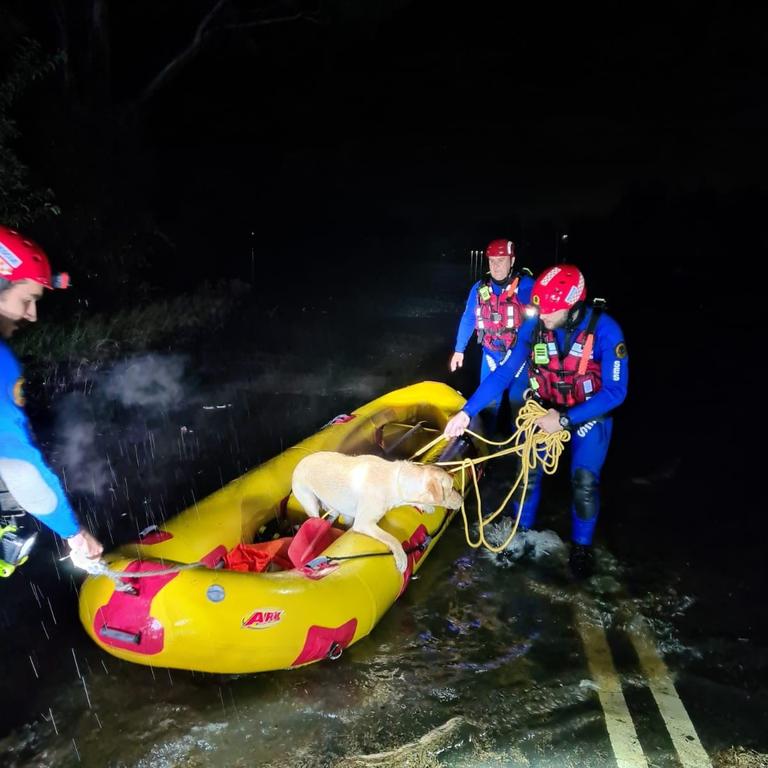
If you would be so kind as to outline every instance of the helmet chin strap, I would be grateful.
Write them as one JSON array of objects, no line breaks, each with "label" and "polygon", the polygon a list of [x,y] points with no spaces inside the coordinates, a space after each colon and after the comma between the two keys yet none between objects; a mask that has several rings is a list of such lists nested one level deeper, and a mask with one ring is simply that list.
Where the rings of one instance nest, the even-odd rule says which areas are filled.
[{"label": "helmet chin strap", "polygon": [[576,327],[581,318],[584,307],[584,301],[582,300],[573,305],[570,309],[568,313],[565,325],[566,329],[570,330]]}]

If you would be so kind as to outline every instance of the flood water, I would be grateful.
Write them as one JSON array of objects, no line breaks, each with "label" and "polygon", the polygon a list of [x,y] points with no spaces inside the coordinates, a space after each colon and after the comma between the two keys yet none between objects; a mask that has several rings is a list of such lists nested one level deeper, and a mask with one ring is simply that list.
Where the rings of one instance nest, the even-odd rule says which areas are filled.
[{"label": "flood water", "polygon": [[[604,506],[597,539],[597,575],[576,583],[567,572],[568,492],[565,468],[545,485],[539,528],[553,533],[532,538],[527,558],[513,563],[469,548],[457,517],[406,592],[369,636],[347,650],[338,661],[260,675],[211,675],[128,664],[104,653],[90,642],[77,620],[77,585],[83,577],[57,558],[52,539],[44,533],[31,561],[0,586],[2,598],[2,700],[0,764],[10,766],[100,766],[161,768],[203,766],[620,766],[765,765],[760,755],[768,752],[768,631],[762,606],[766,572],[760,537],[738,530],[727,498],[709,487],[701,447],[676,441],[670,430],[648,451],[646,421],[651,376],[639,372],[625,415],[617,414],[613,451],[604,476]],[[286,314],[279,301],[247,301],[230,321],[193,348],[161,351],[81,374],[82,380],[54,395],[51,405],[95,426],[80,437],[79,464],[68,467],[82,513],[91,518],[108,548],[178,511],[320,428],[328,420],[397,387],[428,379],[448,381],[469,394],[475,382],[476,350],[468,355],[467,370],[452,378],[446,371],[457,323],[471,280],[465,261],[438,258],[415,265],[413,281],[430,287],[426,293],[405,292],[394,275],[379,275],[374,294],[313,296]],[[510,467],[497,464],[482,481],[487,509],[505,493]],[[65,466],[73,448],[51,421],[45,444]],[[650,356],[639,347],[632,374]],[[632,354],[633,317],[624,323]],[[729,762],[738,750],[755,763]],[[149,385],[137,394],[133,376]]]}]

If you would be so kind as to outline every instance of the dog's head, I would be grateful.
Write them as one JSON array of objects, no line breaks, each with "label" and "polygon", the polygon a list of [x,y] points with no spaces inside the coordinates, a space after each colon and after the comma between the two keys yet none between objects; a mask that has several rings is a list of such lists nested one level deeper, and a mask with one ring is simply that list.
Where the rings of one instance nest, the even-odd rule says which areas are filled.
[{"label": "dog's head", "polygon": [[450,509],[457,509],[461,507],[462,499],[461,495],[454,489],[452,476],[441,468],[427,465],[418,467],[418,475],[415,495],[411,499],[423,512],[433,512],[435,506],[441,506]]}]

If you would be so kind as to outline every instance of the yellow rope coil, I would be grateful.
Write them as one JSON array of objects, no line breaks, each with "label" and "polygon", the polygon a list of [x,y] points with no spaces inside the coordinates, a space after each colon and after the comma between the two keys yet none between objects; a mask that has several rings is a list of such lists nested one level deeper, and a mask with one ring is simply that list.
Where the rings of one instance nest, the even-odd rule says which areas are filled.
[{"label": "yellow rope coil", "polygon": [[[466,485],[467,470],[471,473],[477,504],[478,530],[479,536],[475,542],[471,538],[465,505],[463,501],[461,509],[467,543],[472,548],[486,547],[490,552],[497,553],[507,548],[516,534],[527,490],[529,474],[540,464],[546,474],[555,474],[565,445],[570,439],[570,433],[565,429],[549,434],[535,427],[535,421],[547,412],[540,404],[533,400],[528,400],[520,409],[515,420],[515,431],[506,441],[498,442],[489,440],[469,430],[464,430],[474,438],[489,445],[503,449],[476,459],[466,458],[460,461],[438,462],[440,466],[451,467],[450,472],[461,472],[461,489],[463,498]],[[510,454],[517,454],[520,461],[520,471],[504,501],[489,517],[483,518],[477,475],[475,467],[483,462]],[[485,528],[499,516],[521,483],[523,484],[517,516],[511,533],[501,545],[494,546],[485,538]],[[412,460],[423,454],[441,440],[448,439],[441,435],[413,455]]]}]

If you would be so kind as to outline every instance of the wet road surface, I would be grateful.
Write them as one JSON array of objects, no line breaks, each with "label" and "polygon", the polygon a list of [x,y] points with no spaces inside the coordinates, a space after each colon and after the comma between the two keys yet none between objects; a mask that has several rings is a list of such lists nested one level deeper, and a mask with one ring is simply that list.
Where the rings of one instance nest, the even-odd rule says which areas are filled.
[{"label": "wet road surface", "polygon": [[[418,576],[373,632],[334,663],[250,676],[217,676],[131,665],[104,654],[89,642],[76,616],[78,574],[56,558],[53,538],[44,534],[32,561],[2,585],[3,698],[0,764],[11,766],[357,766],[726,766],[730,747],[768,753],[768,633],[761,600],[766,574],[760,529],[744,532],[711,474],[713,460],[703,447],[667,434],[648,450],[646,421],[660,394],[641,372],[617,427],[604,481],[604,504],[597,539],[597,575],[576,583],[567,572],[568,491],[565,474],[547,480],[538,528],[553,531],[520,562],[508,562],[468,548],[457,520]],[[225,328],[197,347],[125,361],[153,384],[144,401],[117,390],[108,370],[85,372],[86,384],[55,396],[53,410],[71,408],[96,427],[82,443],[77,500],[108,546],[166,518],[316,430],[334,416],[399,386],[426,379],[446,380],[468,394],[474,385],[473,349],[465,370],[453,378],[445,370],[469,280],[464,264],[440,260],[418,266],[430,280],[430,294],[407,300],[393,275],[379,279],[374,307],[362,294],[317,297],[288,317],[261,295]],[[498,464],[483,481],[487,506],[504,494],[509,469]],[[53,424],[43,439],[65,467],[71,448]],[[718,471],[737,472],[735,464],[718,463]]]}]

